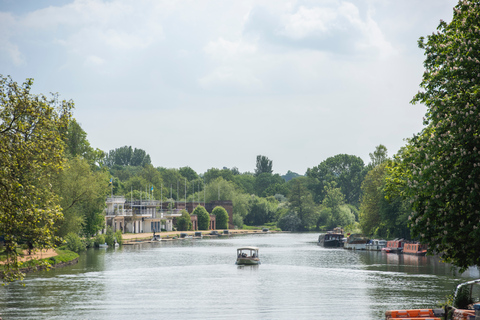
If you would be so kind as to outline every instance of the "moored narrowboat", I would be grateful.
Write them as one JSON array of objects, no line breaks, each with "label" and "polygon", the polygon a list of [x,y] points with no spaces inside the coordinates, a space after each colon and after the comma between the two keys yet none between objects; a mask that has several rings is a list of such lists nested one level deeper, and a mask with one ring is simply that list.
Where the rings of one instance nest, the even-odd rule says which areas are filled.
[{"label": "moored narrowboat", "polygon": [[394,239],[396,240],[387,241],[387,243],[386,247],[381,250],[387,253],[395,253],[399,254],[402,253],[404,244],[404,239]]},{"label": "moored narrowboat", "polygon": [[360,250],[366,250],[366,245],[369,241],[369,239],[361,234],[351,234],[347,239],[344,245],[345,249]]},{"label": "moored narrowboat", "polygon": [[338,233],[330,231],[324,234],[320,234],[318,240],[318,245],[327,248],[343,247],[344,245],[343,239],[344,237],[342,233]]},{"label": "moored narrowboat", "polygon": [[414,255],[419,256],[425,256],[427,252],[427,246],[425,245],[423,245],[417,242],[413,243],[405,243],[403,249],[403,253],[406,254]]},{"label": "moored narrowboat", "polygon": [[387,242],[386,240],[376,239],[371,239],[366,245],[366,250],[371,251],[380,251],[387,246]]}]

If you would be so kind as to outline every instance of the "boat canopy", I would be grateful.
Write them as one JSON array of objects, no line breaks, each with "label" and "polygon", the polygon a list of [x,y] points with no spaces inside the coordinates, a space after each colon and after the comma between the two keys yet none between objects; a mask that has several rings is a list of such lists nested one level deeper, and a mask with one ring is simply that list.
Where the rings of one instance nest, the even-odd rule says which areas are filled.
[{"label": "boat canopy", "polygon": [[248,246],[246,247],[242,247],[237,249],[238,251],[245,250],[251,250],[258,251],[259,249],[258,247]]}]

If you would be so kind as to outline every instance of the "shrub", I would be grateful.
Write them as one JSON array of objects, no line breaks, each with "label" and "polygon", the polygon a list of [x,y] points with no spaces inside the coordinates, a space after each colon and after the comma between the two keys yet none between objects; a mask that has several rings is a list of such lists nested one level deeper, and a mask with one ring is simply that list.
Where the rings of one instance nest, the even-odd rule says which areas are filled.
[{"label": "shrub", "polygon": [[95,237],[94,243],[96,247],[97,247],[102,244],[105,244],[105,236],[102,234],[97,234]]},{"label": "shrub", "polygon": [[86,245],[78,235],[72,232],[71,232],[67,234],[65,238],[66,244],[67,249],[74,252],[80,252],[85,250],[86,249]]},{"label": "shrub", "polygon": [[115,240],[114,233],[112,227],[108,226],[107,227],[107,228],[105,236],[105,242],[106,242],[108,246],[114,246]]},{"label": "shrub", "polygon": [[212,214],[216,216],[216,225],[217,229],[228,229],[228,227],[229,217],[227,212],[223,207],[219,206],[218,206],[213,209]]},{"label": "shrub", "polygon": [[292,212],[285,214],[282,218],[281,217],[277,223],[277,226],[283,231],[297,231],[300,229],[301,225],[301,221],[297,214],[293,212]]},{"label": "shrub", "polygon": [[194,210],[192,214],[196,214],[198,219],[198,229],[201,230],[209,230],[210,224],[210,217],[208,213],[204,207],[202,206],[197,206]]},{"label": "shrub", "polygon": [[180,231],[188,231],[192,230],[193,226],[192,221],[191,223],[191,218],[189,214],[186,210],[182,210],[181,216],[177,219],[177,229]]},{"label": "shrub", "polygon": [[114,235],[115,238],[118,244],[121,245],[123,244],[123,239],[121,230],[117,230]]}]

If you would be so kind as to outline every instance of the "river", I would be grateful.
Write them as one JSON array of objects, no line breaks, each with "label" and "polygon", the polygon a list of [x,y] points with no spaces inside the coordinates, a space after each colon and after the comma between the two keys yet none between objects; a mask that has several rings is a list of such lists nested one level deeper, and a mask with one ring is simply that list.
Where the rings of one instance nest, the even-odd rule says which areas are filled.
[{"label": "river", "polygon": [[[20,283],[13,283],[0,289],[0,315],[4,320],[19,319],[234,319],[242,318],[265,319],[383,319],[385,310],[424,308],[431,308],[453,292],[457,284],[479,277],[478,269],[472,269],[461,275],[455,273],[449,265],[440,262],[434,257],[419,257],[340,249],[327,249],[317,246],[318,233],[272,233],[212,238],[176,240],[124,246],[118,249],[91,249],[82,254],[77,265],[27,275],[24,286]],[[236,248],[241,246],[259,246],[261,266],[235,266]]]}]

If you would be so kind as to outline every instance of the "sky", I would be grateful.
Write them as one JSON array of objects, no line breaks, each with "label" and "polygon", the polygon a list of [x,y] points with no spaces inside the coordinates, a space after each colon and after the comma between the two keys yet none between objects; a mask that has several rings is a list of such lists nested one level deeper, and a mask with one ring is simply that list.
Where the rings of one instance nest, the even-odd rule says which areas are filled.
[{"label": "sky", "polygon": [[451,21],[455,0],[319,0],[315,1],[251,0],[234,1],[212,0],[179,1],[143,0],[0,0],[0,74],[22,84],[26,78],[34,78],[33,93],[58,93],[61,99],[74,100],[74,117],[86,132],[91,146],[106,151],[125,146],[143,149],[150,155],[154,167],[177,168],[188,166],[201,174],[211,168],[236,167],[241,172],[254,172],[257,154],[272,159],[274,173],[285,174],[288,170],[301,174],[338,154],[356,155],[369,164],[369,156],[380,143],[387,147],[389,156],[395,155],[409,137],[423,129],[422,118],[426,111],[425,106],[409,104],[418,91],[423,72],[424,53],[417,45],[418,38],[435,32],[440,19]]}]

